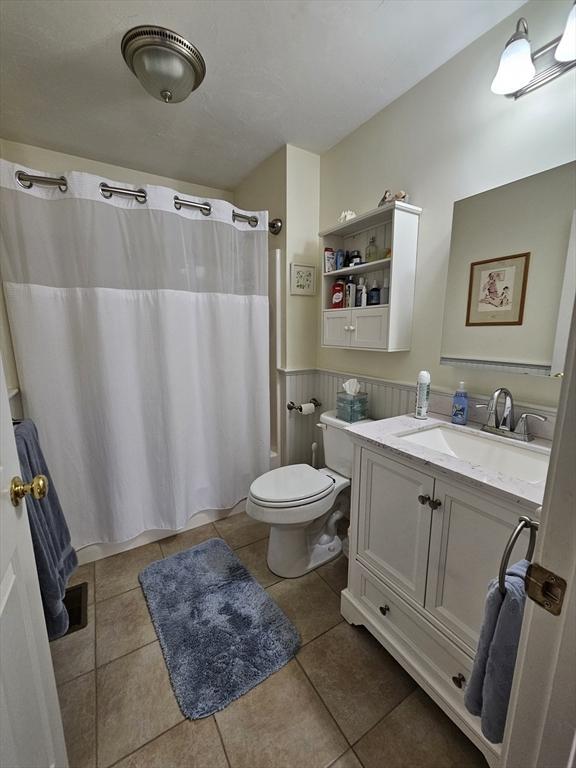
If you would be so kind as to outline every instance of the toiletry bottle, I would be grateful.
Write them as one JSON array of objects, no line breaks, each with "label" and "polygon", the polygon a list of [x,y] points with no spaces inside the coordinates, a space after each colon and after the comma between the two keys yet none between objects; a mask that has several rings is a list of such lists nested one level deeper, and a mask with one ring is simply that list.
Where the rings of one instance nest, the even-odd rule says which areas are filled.
[{"label": "toiletry bottle", "polygon": [[419,372],[417,379],[415,419],[427,419],[430,395],[430,387],[431,377],[428,371],[423,370]]},{"label": "toiletry bottle", "polygon": [[324,269],[325,273],[333,271],[336,267],[335,262],[335,258],[334,249],[330,247],[326,247],[324,250]]},{"label": "toiletry bottle", "polygon": [[381,304],[385,305],[389,305],[390,295],[390,289],[389,287],[390,283],[388,274],[384,275],[380,297]]},{"label": "toiletry bottle", "polygon": [[461,381],[454,395],[452,405],[452,414],[451,421],[455,424],[464,425],[467,423],[468,409],[468,396],[465,387],[465,383]]},{"label": "toiletry bottle", "polygon": [[343,269],[345,264],[345,251],[342,249],[337,249],[335,252],[335,260],[336,270]]},{"label": "toiletry bottle", "polygon": [[346,286],[346,307],[349,308],[355,307],[356,289],[356,283],[355,283],[352,275],[349,275],[347,279]]},{"label": "toiletry bottle", "polygon": [[367,287],[364,282],[361,287],[360,298],[360,305],[361,307],[365,307],[367,306],[367,302],[368,294]]},{"label": "toiletry bottle", "polygon": [[380,289],[377,284],[376,280],[374,280],[371,288],[368,293],[368,297],[367,302],[368,305],[380,305]]},{"label": "toiletry bottle", "polygon": [[362,275],[358,279],[358,283],[356,288],[355,305],[357,307],[362,307],[362,292],[365,287],[365,279]]},{"label": "toiletry bottle", "polygon": [[339,309],[344,307],[345,297],[345,284],[343,280],[339,279],[334,284],[332,288],[332,296],[331,303],[332,309]]},{"label": "toiletry bottle", "polygon": [[376,237],[372,236],[369,241],[369,245],[366,247],[365,254],[365,258],[366,262],[370,262],[378,260],[378,248],[376,244]]}]

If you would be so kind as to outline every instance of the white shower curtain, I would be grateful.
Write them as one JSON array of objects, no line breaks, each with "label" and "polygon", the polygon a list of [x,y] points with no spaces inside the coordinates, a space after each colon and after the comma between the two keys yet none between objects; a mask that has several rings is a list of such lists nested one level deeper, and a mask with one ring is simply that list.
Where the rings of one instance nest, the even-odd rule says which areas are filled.
[{"label": "white shower curtain", "polygon": [[15,181],[18,169],[40,176],[39,172],[0,160],[0,184],[2,188],[0,266],[25,413],[35,421],[76,547],[98,542],[121,542],[150,529],[179,529],[199,510],[230,508],[246,495],[252,479],[269,468],[268,310],[267,287],[267,212],[257,212],[258,227],[232,220],[232,205],[211,199],[212,215],[189,209],[174,210],[174,190],[148,185],[146,204],[115,196],[106,201],[100,193],[99,184],[110,180],[83,173],[67,173],[68,191],[36,185],[26,191]]}]

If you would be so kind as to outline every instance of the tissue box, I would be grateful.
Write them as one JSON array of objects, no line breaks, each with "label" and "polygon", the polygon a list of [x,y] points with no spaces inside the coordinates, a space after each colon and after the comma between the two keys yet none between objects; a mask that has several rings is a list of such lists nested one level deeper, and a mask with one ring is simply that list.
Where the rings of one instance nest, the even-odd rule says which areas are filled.
[{"label": "tissue box", "polygon": [[343,391],[337,393],[337,416],[338,418],[351,423],[367,418],[368,410],[368,394],[362,392],[352,395]]}]

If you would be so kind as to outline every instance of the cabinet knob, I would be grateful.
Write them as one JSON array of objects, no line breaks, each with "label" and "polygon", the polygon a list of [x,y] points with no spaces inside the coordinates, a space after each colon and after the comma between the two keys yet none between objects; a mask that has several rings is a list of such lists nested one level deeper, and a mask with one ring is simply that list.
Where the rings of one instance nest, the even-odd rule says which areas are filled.
[{"label": "cabinet knob", "polygon": [[349,329],[352,332],[356,331],[355,330],[355,326],[350,326]]},{"label": "cabinet knob", "polygon": [[466,685],[466,680],[465,676],[461,673],[458,673],[458,675],[452,677],[452,681],[455,686],[460,689],[464,688]]},{"label": "cabinet knob", "polygon": [[349,325],[345,325],[344,328],[345,331],[349,331],[350,330],[350,326]]},{"label": "cabinet knob", "polygon": [[390,610],[390,609],[389,605],[385,604],[384,606],[380,606],[380,608],[379,609],[382,615],[386,616],[386,615]]},{"label": "cabinet knob", "polygon": [[428,501],[429,507],[433,510],[435,510],[439,508],[442,504],[441,500],[437,499],[433,500]]},{"label": "cabinet knob", "polygon": [[421,494],[419,495],[418,496],[418,500],[420,504],[425,505],[429,503],[430,501],[430,496]]}]

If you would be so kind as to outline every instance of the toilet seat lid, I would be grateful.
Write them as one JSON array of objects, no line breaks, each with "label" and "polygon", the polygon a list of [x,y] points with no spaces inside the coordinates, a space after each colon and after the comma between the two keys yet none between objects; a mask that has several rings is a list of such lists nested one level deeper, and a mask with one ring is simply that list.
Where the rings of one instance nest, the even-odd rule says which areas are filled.
[{"label": "toilet seat lid", "polygon": [[295,504],[327,495],[335,485],[331,477],[320,472],[307,464],[298,464],[278,468],[270,471],[256,479],[251,485],[250,494],[255,500],[272,504],[286,505]]}]

